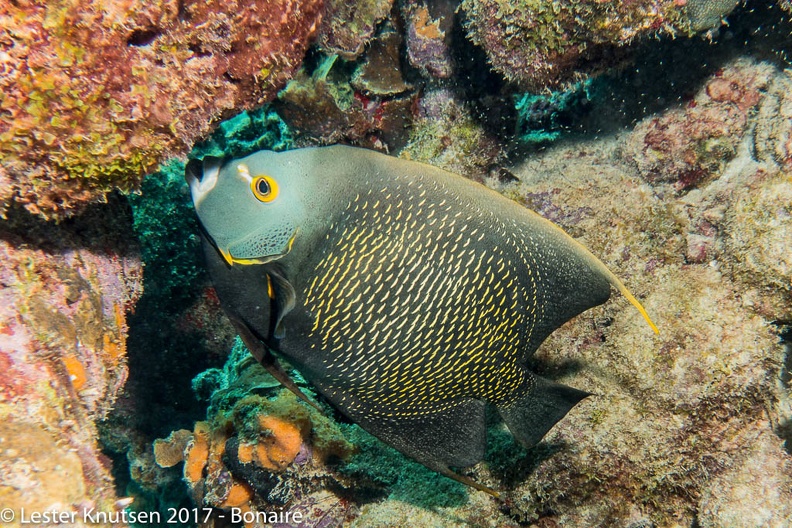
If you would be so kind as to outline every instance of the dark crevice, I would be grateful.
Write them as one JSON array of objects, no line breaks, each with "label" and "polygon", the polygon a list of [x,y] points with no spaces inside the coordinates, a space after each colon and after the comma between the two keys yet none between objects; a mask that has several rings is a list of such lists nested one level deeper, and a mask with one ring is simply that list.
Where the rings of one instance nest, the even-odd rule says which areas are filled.
[{"label": "dark crevice", "polygon": [[150,45],[160,34],[159,30],[135,30],[127,40],[127,46],[141,47]]}]

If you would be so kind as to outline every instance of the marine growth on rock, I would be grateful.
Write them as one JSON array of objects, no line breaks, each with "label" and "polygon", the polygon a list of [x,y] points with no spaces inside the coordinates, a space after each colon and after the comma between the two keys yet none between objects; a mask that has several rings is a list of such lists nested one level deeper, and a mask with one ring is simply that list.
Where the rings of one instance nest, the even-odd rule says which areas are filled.
[{"label": "marine growth on rock", "polygon": [[0,176],[0,214],[14,201],[24,204],[30,211],[47,217],[64,218],[91,202],[103,201],[110,190],[135,190],[143,176],[169,157],[182,154],[211,130],[213,121],[269,101],[297,68],[321,18],[322,1],[300,0],[169,1],[108,3],[89,0],[49,2],[1,3],[0,8]]}]

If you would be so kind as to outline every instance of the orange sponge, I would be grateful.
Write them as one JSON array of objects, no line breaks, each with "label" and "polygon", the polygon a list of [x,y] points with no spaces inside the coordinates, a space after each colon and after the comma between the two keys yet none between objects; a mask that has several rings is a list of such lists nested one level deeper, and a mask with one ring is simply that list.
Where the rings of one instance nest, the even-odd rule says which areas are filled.
[{"label": "orange sponge", "polygon": [[256,459],[261,466],[274,471],[282,471],[292,463],[299,452],[302,441],[301,430],[294,424],[273,416],[262,415],[258,417],[262,433],[267,435],[260,440],[256,450]]},{"label": "orange sponge", "polygon": [[188,451],[185,459],[184,472],[185,477],[192,486],[201,479],[209,457],[209,438],[210,430],[208,422],[196,422],[194,430],[192,443],[188,447]]}]

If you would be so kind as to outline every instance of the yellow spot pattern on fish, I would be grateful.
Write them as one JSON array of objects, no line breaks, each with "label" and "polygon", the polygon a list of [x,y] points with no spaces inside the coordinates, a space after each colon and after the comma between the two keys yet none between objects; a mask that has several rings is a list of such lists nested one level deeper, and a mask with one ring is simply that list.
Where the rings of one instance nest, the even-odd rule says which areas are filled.
[{"label": "yellow spot pattern on fish", "polygon": [[[328,247],[305,294],[307,308],[314,318],[309,340],[313,349],[326,357],[326,369],[334,374],[328,387],[349,409],[364,408],[371,414],[405,417],[443,411],[473,397],[496,403],[507,403],[521,393],[518,389],[527,382],[520,350],[527,345],[538,314],[537,284],[530,253],[525,247],[525,236],[516,225],[505,225],[493,217],[490,229],[500,231],[503,247],[485,247],[485,229],[458,207],[452,195],[433,182],[412,182],[408,201],[397,188],[374,190],[350,200],[345,218],[327,232]],[[446,198],[430,202],[424,198],[428,190]]]}]

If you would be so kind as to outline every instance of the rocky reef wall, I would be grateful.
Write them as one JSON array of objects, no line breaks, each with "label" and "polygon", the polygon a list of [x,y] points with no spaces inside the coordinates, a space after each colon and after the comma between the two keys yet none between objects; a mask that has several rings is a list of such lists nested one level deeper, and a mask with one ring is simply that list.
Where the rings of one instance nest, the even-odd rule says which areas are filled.
[{"label": "rocky reef wall", "polygon": [[[792,201],[792,93],[789,2],[679,1],[598,2],[389,0],[358,3],[289,1],[102,3],[75,1],[10,3],[0,7],[0,365],[0,506],[36,510],[168,513],[168,508],[207,508],[208,517],[185,523],[220,527],[231,508],[250,514],[264,512],[299,514],[307,526],[786,526],[792,522],[790,358]],[[240,156],[261,148],[280,149],[337,142],[353,144],[440,166],[489,185],[558,224],[602,258],[644,303],[662,332],[654,337],[624,299],[618,298],[569,322],[550,337],[536,357],[534,369],[549,378],[592,392],[532,451],[516,447],[501,424],[491,423],[488,459],[465,473],[503,492],[502,502],[453,482],[403,457],[325,407],[321,414],[280,389],[236,341],[200,263],[197,226],[182,178],[184,156]]]}]

